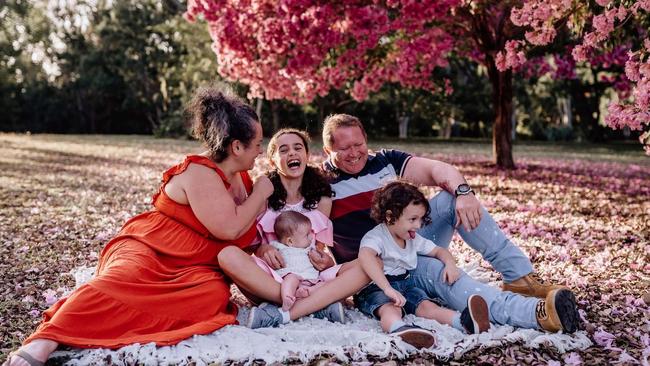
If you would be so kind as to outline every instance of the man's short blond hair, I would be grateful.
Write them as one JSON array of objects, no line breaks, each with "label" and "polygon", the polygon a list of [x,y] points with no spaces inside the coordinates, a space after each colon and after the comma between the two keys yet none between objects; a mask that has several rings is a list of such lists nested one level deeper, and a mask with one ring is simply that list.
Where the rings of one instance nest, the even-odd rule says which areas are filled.
[{"label": "man's short blond hair", "polygon": [[334,143],[333,133],[337,128],[344,127],[359,127],[365,138],[367,139],[367,135],[362,123],[358,118],[351,115],[345,114],[330,114],[324,121],[322,136],[324,146],[328,148],[332,147]]}]

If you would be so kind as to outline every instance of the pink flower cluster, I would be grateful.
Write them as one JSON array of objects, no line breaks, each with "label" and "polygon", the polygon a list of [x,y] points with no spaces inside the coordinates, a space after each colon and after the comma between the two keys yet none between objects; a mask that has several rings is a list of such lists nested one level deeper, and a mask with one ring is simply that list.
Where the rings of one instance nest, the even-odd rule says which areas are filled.
[{"label": "pink flower cluster", "polygon": [[227,79],[244,83],[250,86],[250,96],[271,99],[285,98],[300,103],[307,102],[319,95],[324,96],[332,89],[347,89],[356,100],[363,100],[387,82],[398,82],[405,86],[433,90],[438,88],[431,79],[433,68],[447,65],[446,58],[453,46],[453,37],[441,27],[430,25],[442,22],[450,11],[461,0],[427,1],[395,0],[384,2],[353,1],[335,2],[320,0],[262,0],[240,1],[214,0],[190,0],[186,17],[190,21],[202,16],[208,22],[218,63],[218,72]]},{"label": "pink flower cluster", "polygon": [[[616,46],[613,50],[610,50],[591,54],[587,61],[584,65],[596,72],[597,81],[600,83],[608,84],[618,92],[619,97],[626,98],[630,95],[631,89],[630,79],[625,74],[618,71],[623,69],[628,61],[628,45]],[[575,60],[571,55],[571,49],[569,46],[566,53],[560,53],[548,56],[539,56],[528,59],[518,70],[527,78],[537,78],[545,75],[549,75],[555,80],[568,80],[577,78],[576,70],[581,67],[577,65]]]},{"label": "pink flower cluster", "polygon": [[[611,104],[608,109],[609,113],[606,119],[607,124],[613,128],[621,128],[626,126],[634,130],[643,130],[645,126],[650,125],[650,39],[644,40],[644,50],[642,50],[629,54],[629,58],[625,63],[625,74],[630,81],[636,84],[631,93],[631,96],[634,102],[625,104],[621,103]],[[647,133],[641,136],[642,143],[648,143],[642,140],[649,138]]]},{"label": "pink flower cluster", "polygon": [[[611,83],[618,92],[619,100],[609,105],[606,123],[613,128],[627,127],[636,130],[644,130],[650,126],[650,38],[647,31],[639,33],[645,37],[643,48],[631,52],[624,35],[616,34],[616,27],[626,22],[637,22],[641,27],[642,21],[650,12],[650,0],[637,0],[629,2],[623,2],[607,0],[596,0],[596,8],[590,8],[588,2],[575,2],[568,0],[528,0],[521,7],[512,10],[511,20],[515,25],[531,29],[526,34],[526,42],[532,45],[543,45],[551,43],[555,37],[554,27],[566,19],[570,28],[578,33],[582,31],[582,24],[588,24],[590,30],[581,37],[582,43],[574,47],[571,53],[574,60],[578,62],[587,62],[605,67],[625,65],[625,76],[621,75],[614,77],[606,75],[600,76],[600,81]],[[518,67],[526,61],[524,50],[526,43],[519,41],[508,41],[516,43],[516,54],[514,47],[506,45],[505,54],[497,65],[502,69]],[[606,43],[621,43],[621,38],[624,45],[620,45],[607,52],[597,51],[605,48]],[[650,138],[650,131],[646,131],[640,140],[647,145]],[[563,76],[567,73],[561,73],[555,76]],[[646,151],[650,151],[650,146],[646,146]]]},{"label": "pink flower cluster", "polygon": [[567,56],[563,54],[557,54],[553,56],[555,68],[553,74],[553,78],[561,80],[564,79],[576,79],[576,63],[572,58]]},{"label": "pink flower cluster", "polygon": [[531,44],[538,45],[545,45],[551,42],[556,36],[553,20],[561,18],[568,10],[572,8],[572,0],[539,1],[535,0],[533,1],[525,1],[521,8],[516,8],[512,9],[511,18],[513,24],[522,27],[530,27],[533,29],[525,33],[526,38]]},{"label": "pink flower cluster", "polygon": [[503,52],[499,52],[496,56],[495,62],[498,69],[501,71],[511,68],[516,69],[523,65],[527,60],[523,48],[524,42],[517,40],[508,40],[505,45],[505,55]]}]

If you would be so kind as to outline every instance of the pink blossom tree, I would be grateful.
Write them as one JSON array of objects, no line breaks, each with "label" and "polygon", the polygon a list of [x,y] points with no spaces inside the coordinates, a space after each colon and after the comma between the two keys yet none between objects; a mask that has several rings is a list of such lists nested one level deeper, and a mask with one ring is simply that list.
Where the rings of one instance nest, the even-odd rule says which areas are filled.
[{"label": "pink blossom tree", "polygon": [[[497,65],[500,71],[519,67],[527,61],[525,55],[528,49],[549,44],[555,39],[559,27],[567,28],[581,41],[572,50],[571,55],[575,62],[607,65],[618,64],[624,65],[624,75],[611,79],[617,92],[618,99],[611,102],[605,120],[611,128],[620,128],[627,127],[633,130],[645,131],[640,138],[645,147],[646,153],[650,155],[650,38],[648,32],[650,21],[650,0],[596,0],[595,3],[590,2],[566,0],[529,0],[513,10],[511,18],[514,24],[527,29],[524,40],[512,40],[507,42],[505,50],[497,55]],[[625,56],[620,55],[621,46],[629,50]]]},{"label": "pink blossom tree", "polygon": [[492,88],[492,100],[495,118],[493,126],[493,153],[496,165],[503,168],[515,168],[512,153],[512,123],[513,69],[525,62],[526,56],[523,50],[528,39],[535,39],[537,43],[550,43],[555,34],[545,28],[535,34],[537,39],[524,32],[524,28],[537,24],[515,24],[511,18],[511,9],[527,5],[526,1],[412,0],[337,0],[190,0],[187,16],[190,20],[201,15],[208,23],[218,61],[218,72],[227,79],[239,81],[250,86],[250,96],[271,99],[285,98],[298,103],[309,102],[318,95],[325,96],[332,89],[345,89],[359,102],[386,83],[398,83],[406,87],[426,89],[432,92],[449,92],[448,81],[432,79],[435,67],[446,67],[448,57],[452,54],[473,59],[486,67]]},{"label": "pink blossom tree", "polygon": [[[631,82],[625,75],[624,67],[627,60],[631,42],[624,42],[609,49],[600,49],[590,54],[586,61],[577,63],[571,53],[576,44],[575,39],[564,33],[561,39],[554,42],[553,49],[558,50],[554,54],[529,57],[524,65],[517,68],[517,74],[538,86],[540,82],[551,88],[555,97],[568,98],[570,113],[580,125],[581,134],[590,141],[604,141],[609,132],[607,127],[600,124],[602,112],[601,99],[606,98],[611,98],[612,92],[623,97],[629,96],[631,89]],[[573,117],[567,117],[565,122],[574,121]]]}]

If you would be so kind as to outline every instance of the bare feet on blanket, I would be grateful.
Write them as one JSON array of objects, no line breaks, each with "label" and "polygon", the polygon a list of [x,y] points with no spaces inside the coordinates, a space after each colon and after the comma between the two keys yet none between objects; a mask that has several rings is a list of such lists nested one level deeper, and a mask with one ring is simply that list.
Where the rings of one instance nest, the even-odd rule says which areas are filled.
[{"label": "bare feet on blanket", "polygon": [[282,297],[282,309],[283,311],[287,311],[292,307],[296,300],[296,298],[295,296],[291,296],[287,294]]},{"label": "bare feet on blanket", "polygon": [[[43,365],[46,361],[51,353],[58,347],[58,343],[54,341],[45,339],[36,339],[29,343],[19,348],[17,351],[10,354],[2,366],[34,366]],[[17,354],[20,353],[28,355],[28,356],[24,358]],[[26,358],[31,356],[30,361]]]}]

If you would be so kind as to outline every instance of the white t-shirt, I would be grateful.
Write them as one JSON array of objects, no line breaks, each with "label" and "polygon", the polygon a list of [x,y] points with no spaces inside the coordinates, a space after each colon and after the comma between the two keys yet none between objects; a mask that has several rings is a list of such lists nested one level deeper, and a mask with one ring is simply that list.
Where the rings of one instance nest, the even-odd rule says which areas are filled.
[{"label": "white t-shirt", "polygon": [[360,243],[360,248],[366,247],[371,249],[378,253],[383,262],[383,270],[386,275],[400,275],[405,273],[409,270],[415,269],[417,265],[417,254],[429,254],[436,246],[433,242],[417,234],[414,239],[406,240],[406,244],[404,249],[398,246],[385,224],[379,224],[364,235]]}]

